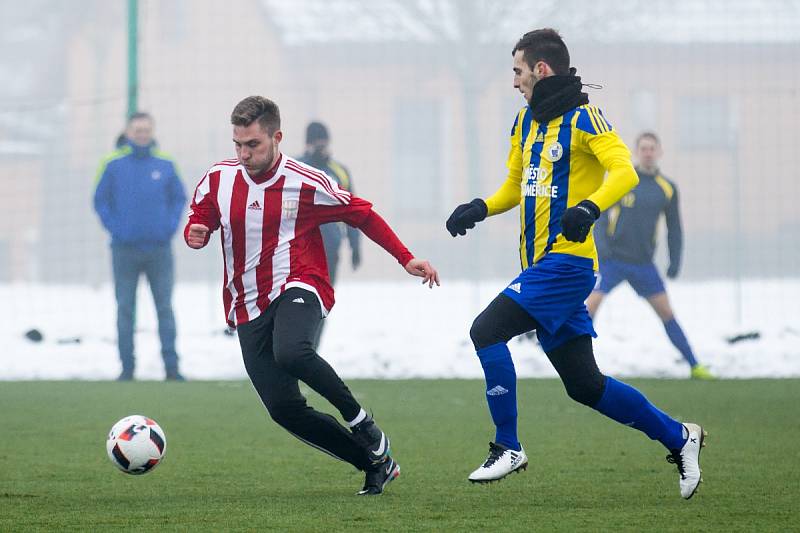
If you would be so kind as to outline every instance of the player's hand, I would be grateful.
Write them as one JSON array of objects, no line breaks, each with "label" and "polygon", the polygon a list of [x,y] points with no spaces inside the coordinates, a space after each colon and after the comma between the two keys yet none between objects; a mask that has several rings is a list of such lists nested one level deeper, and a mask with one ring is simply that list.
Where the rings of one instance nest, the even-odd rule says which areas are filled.
[{"label": "player's hand", "polygon": [[191,224],[187,236],[187,242],[188,246],[195,249],[199,249],[205,246],[208,237],[209,229],[207,226],[200,224]]},{"label": "player's hand", "polygon": [[679,265],[672,263],[670,263],[667,269],[666,274],[669,279],[674,279],[678,276],[679,270]]},{"label": "player's hand", "polygon": [[573,207],[566,209],[561,219],[562,233],[567,241],[584,243],[587,238],[593,224],[600,217],[600,210],[598,206],[589,200],[584,200]]},{"label": "player's hand", "polygon": [[361,259],[360,250],[356,248],[352,250],[351,261],[352,268],[354,271],[358,269],[359,268],[361,263]]},{"label": "player's hand", "polygon": [[414,276],[423,277],[423,285],[427,283],[431,289],[434,283],[439,287],[440,283],[438,273],[428,261],[414,258],[405,265],[405,270],[410,274]]},{"label": "player's hand", "polygon": [[488,208],[485,202],[481,198],[477,198],[468,203],[459,205],[450,216],[446,222],[446,227],[449,233],[454,237],[457,235],[465,235],[467,229],[474,228],[476,223],[484,220],[488,213]]}]

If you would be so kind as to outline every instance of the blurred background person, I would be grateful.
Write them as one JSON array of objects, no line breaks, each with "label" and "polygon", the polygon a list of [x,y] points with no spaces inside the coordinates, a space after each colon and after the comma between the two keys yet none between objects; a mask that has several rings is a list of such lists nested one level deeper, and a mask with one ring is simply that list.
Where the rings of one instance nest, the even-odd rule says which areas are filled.
[{"label": "blurred background person", "polygon": [[171,302],[174,283],[174,262],[171,242],[182,216],[186,201],[186,195],[175,165],[169,157],[157,149],[153,139],[154,121],[149,114],[141,112],[132,115],[127,122],[124,143],[101,162],[94,198],[94,208],[111,238],[112,267],[117,305],[117,325],[118,347],[122,368],[118,381],[133,380],[135,367],[134,346],[134,330],[137,286],[140,275],[145,274],[152,292],[158,319],[158,330],[167,380],[184,380],[178,369],[178,357],[175,346],[176,336],[175,320]]},{"label": "blurred background person", "polygon": [[[306,129],[306,143],[304,155],[299,160],[324,172],[336,181],[342,189],[354,193],[353,183],[349,170],[341,163],[333,159],[330,148],[330,137],[328,129],[323,123],[315,121],[309,123]],[[320,225],[326,255],[331,285],[335,286],[339,262],[339,252],[345,234],[346,234],[351,253],[351,264],[354,271],[358,269],[361,263],[360,236],[359,230],[343,223],[338,222]],[[315,340],[315,346],[319,346],[325,322],[323,320]]]},{"label": "blurred background person", "polygon": [[597,285],[585,303],[593,319],[605,296],[623,281],[627,281],[640,297],[646,299],[663,323],[667,336],[690,366],[692,379],[714,379],[709,370],[698,362],[686,337],[675,317],[667,295],[664,283],[653,261],[656,244],[657,226],[662,213],[666,220],[669,263],[666,273],[668,278],[673,279],[679,274],[683,244],[683,238],[679,206],[678,191],[676,185],[662,175],[658,165],[662,152],[660,140],[655,133],[647,131],[638,135],[635,145],[636,170],[639,177],[639,184],[616,204],[602,214],[595,227],[594,236],[598,252],[600,268]]}]

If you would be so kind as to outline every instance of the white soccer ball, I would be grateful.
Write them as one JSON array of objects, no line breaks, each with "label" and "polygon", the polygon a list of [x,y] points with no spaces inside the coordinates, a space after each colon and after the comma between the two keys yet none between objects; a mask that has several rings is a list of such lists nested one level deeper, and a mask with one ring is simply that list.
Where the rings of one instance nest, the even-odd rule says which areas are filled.
[{"label": "white soccer ball", "polygon": [[114,424],[109,433],[106,444],[108,456],[114,465],[127,474],[138,475],[147,473],[160,463],[164,456],[166,449],[166,437],[160,426],[153,420],[147,417],[139,415],[133,415],[124,418]]}]

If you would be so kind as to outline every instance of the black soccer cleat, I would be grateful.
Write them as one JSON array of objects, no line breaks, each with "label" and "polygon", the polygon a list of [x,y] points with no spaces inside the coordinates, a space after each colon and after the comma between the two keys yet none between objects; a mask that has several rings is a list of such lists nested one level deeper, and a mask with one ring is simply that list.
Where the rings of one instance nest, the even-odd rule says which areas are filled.
[{"label": "black soccer cleat", "polygon": [[393,458],[389,456],[381,463],[371,467],[366,472],[365,483],[363,489],[356,494],[358,495],[380,495],[388,483],[400,476],[400,466]]},{"label": "black soccer cleat", "polygon": [[351,429],[354,439],[363,447],[367,454],[369,461],[373,464],[379,464],[384,462],[390,454],[390,442],[388,438],[377,425],[371,416],[367,415],[367,417]]}]

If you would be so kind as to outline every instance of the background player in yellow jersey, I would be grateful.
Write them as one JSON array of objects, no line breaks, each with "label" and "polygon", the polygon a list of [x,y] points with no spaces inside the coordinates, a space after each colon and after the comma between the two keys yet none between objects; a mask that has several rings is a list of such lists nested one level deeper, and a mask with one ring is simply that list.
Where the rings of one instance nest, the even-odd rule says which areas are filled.
[{"label": "background player in yellow jersey", "polygon": [[570,397],[619,422],[643,432],[669,449],[668,461],[678,466],[681,496],[688,499],[694,494],[700,482],[699,455],[705,431],[697,424],[681,424],[658,409],[635,388],[600,373],[594,358],[591,338],[596,336],[584,302],[594,286],[597,255],[590,230],[597,218],[637,184],[638,179],[631,162],[629,150],[597,107],[592,106],[571,63],[566,45],[556,31],[548,28],[528,32],[518,41],[513,50],[514,87],[523,94],[528,104],[516,116],[512,130],[507,179],[492,196],[458,206],[445,224],[452,236],[463,235],[478,222],[519,206],[521,227],[520,242],[521,274],[502,291],[475,320],[469,332],[486,376],[486,398],[496,429],[495,441],[490,443],[488,459],[469,476],[469,481],[482,483],[494,481],[527,467],[528,459],[517,435],[516,375],[507,342],[515,336],[535,329],[542,347],[561,378]]}]

